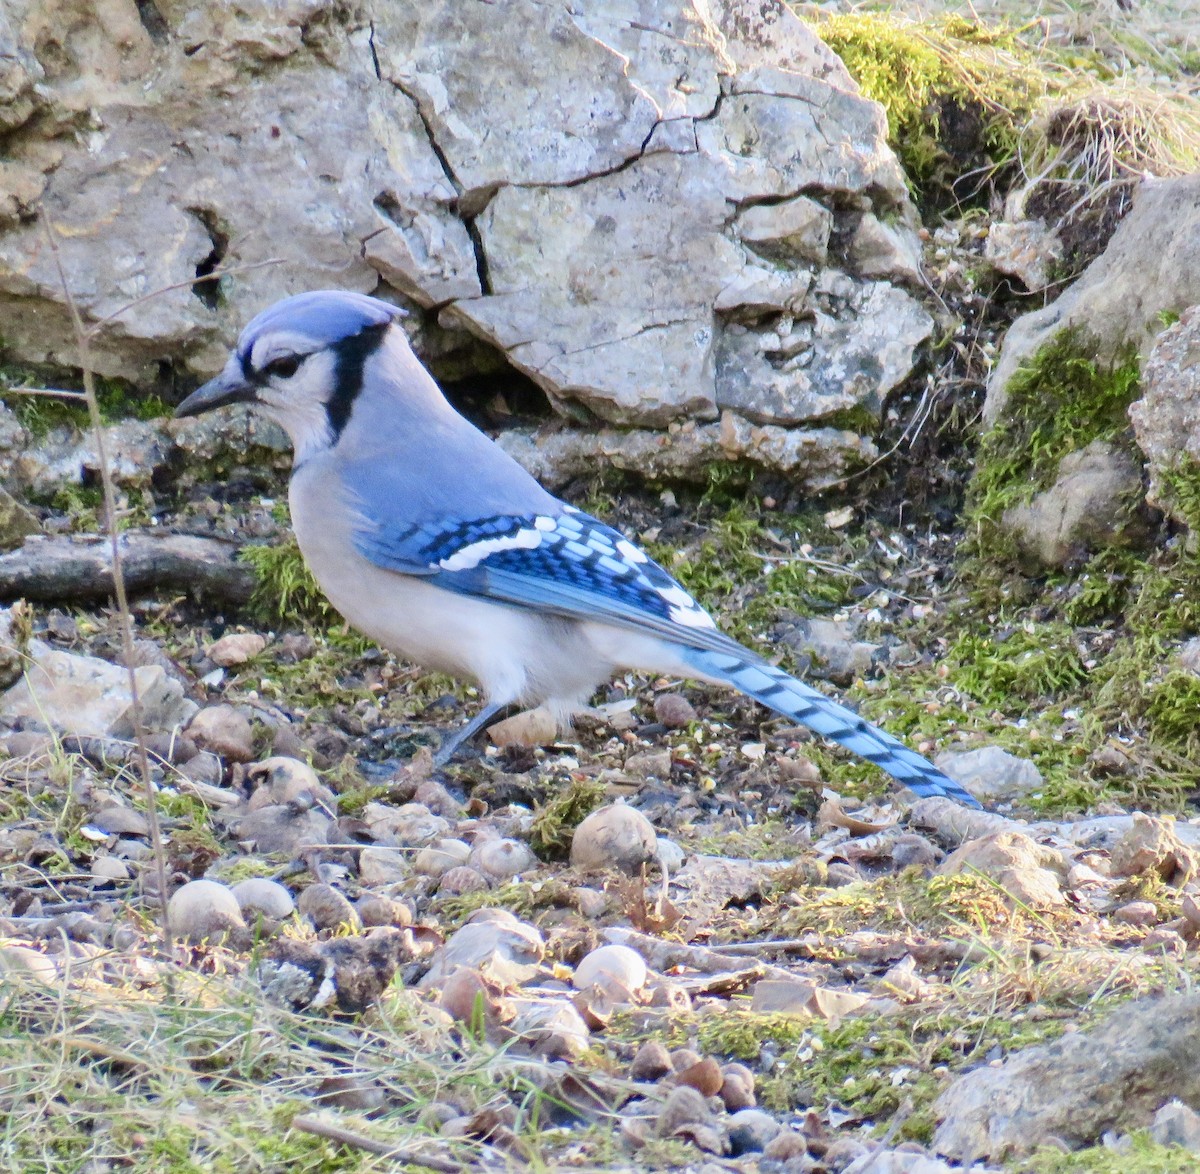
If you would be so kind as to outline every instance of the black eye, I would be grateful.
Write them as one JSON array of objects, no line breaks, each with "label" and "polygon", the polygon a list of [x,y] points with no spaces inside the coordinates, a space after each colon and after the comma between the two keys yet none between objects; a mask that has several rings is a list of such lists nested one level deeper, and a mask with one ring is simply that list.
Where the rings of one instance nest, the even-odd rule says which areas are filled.
[{"label": "black eye", "polygon": [[293,355],[284,355],[273,360],[264,367],[260,373],[267,377],[289,378],[296,373],[303,361],[303,356]]}]

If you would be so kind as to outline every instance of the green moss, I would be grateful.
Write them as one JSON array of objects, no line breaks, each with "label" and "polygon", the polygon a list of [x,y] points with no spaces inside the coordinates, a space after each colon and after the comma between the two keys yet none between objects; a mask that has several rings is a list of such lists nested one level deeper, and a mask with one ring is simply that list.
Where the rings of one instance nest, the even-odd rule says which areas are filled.
[{"label": "green moss", "polygon": [[[889,13],[852,12],[823,17],[813,23],[820,37],[837,53],[866,95],[882,105],[887,115],[889,139],[911,181],[927,199],[949,191],[965,171],[1005,165],[1014,159],[1021,129],[1047,89],[1050,77],[1034,55],[1020,44],[1016,30],[1005,28],[988,29],[954,15],[919,22]],[[970,142],[961,142],[963,124],[970,126]]]},{"label": "green moss", "polygon": [[602,804],[607,788],[604,782],[583,777],[572,780],[566,789],[555,795],[535,812],[529,839],[532,850],[543,859],[563,859],[567,856],[575,829],[583,819]]},{"label": "green moss", "polygon": [[1171,467],[1160,473],[1159,478],[1158,499],[1163,509],[1187,525],[1193,545],[1200,536],[1200,463],[1188,453],[1182,453]]},{"label": "green moss", "polygon": [[1112,365],[1102,365],[1093,358],[1097,347],[1081,329],[1060,330],[1011,376],[1002,420],[993,425],[981,439],[965,509],[966,532],[963,553],[993,567],[1011,561],[1015,555],[1012,539],[1000,526],[1005,512],[1051,486],[1062,458],[1098,440],[1117,442],[1128,431],[1128,407],[1138,394],[1140,369],[1136,351],[1129,349]]},{"label": "green moss", "polygon": [[336,620],[336,614],[308,568],[293,535],[271,545],[249,546],[242,551],[241,558],[253,568],[257,580],[251,601],[251,610],[264,622],[302,623],[306,621],[324,626]]},{"label": "green moss", "polygon": [[738,1061],[758,1061],[765,1046],[792,1050],[800,1043],[808,1029],[808,1021],[803,1017],[779,1014],[763,1014],[739,1008],[732,1001],[728,1010],[699,1017],[695,1023],[695,1038],[700,1052]]},{"label": "green moss", "polygon": [[[33,367],[9,364],[0,368],[0,401],[9,407],[22,425],[35,439],[43,437],[56,427],[68,426],[81,430],[89,426],[86,404],[79,400],[20,393],[23,387],[54,387],[69,391],[82,391],[82,385],[77,378],[61,379],[57,373]],[[125,419],[149,420],[170,416],[172,409],[157,394],[140,392],[127,382],[97,377],[96,394],[102,420],[106,423],[115,423]]]},{"label": "green moss", "polygon": [[1054,1147],[1040,1149],[1024,1162],[1021,1168],[1035,1174],[1132,1174],[1191,1174],[1196,1168],[1196,1153],[1179,1146],[1165,1146],[1152,1141],[1146,1131],[1140,1130],[1129,1135],[1126,1142],[1119,1146],[1099,1145],[1070,1153]]},{"label": "green moss", "polygon": [[1026,623],[1015,626],[962,632],[949,649],[945,662],[954,683],[985,705],[1004,705],[1011,710],[1013,701],[1042,705],[1082,684],[1088,677],[1073,629],[1063,623]]}]

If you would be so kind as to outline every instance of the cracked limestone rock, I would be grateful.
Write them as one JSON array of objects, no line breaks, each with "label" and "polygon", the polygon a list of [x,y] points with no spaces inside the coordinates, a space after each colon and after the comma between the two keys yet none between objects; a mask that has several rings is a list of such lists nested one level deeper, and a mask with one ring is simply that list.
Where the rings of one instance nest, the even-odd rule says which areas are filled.
[{"label": "cracked limestone rock", "polygon": [[[697,424],[696,443],[660,461],[701,479],[706,461],[735,459],[791,473],[815,490],[876,455],[869,439],[841,425],[877,418],[885,396],[908,376],[933,322],[896,280],[910,280],[912,209],[879,106],[861,97],[840,61],[781,0],[622,0],[618,4],[571,6],[560,0],[513,0],[498,37],[494,7],[453,3],[344,5],[322,0],[229,6],[123,0],[11,0],[0,24],[0,127],[7,135],[0,181],[0,304],[7,352],[16,360],[70,369],[77,361],[67,306],[41,217],[55,224],[68,284],[94,334],[91,354],[99,372],[145,386],[212,375],[243,322],[280,295],[329,285],[392,297],[418,311],[410,321],[419,346],[442,359],[465,335],[533,379],[564,418],[632,430],[630,444],[645,449],[671,425]],[[615,437],[587,426],[566,434],[594,463]],[[238,268],[217,285],[178,285],[217,268]],[[125,312],[126,303],[167,285],[178,286]],[[159,436],[130,438],[158,452]],[[72,468],[86,454],[63,452]]]}]

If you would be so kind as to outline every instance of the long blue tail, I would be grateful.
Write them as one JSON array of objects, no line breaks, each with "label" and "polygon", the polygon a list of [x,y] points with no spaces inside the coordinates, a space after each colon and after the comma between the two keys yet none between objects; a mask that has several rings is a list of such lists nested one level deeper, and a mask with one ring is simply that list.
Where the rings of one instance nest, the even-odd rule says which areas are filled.
[{"label": "long blue tail", "polygon": [[688,648],[683,651],[684,659],[704,677],[725,682],[779,714],[803,724],[875,764],[921,797],[944,796],[975,809],[981,806],[964,788],[895,738],[809,686],[748,653],[744,659],[730,652]]}]

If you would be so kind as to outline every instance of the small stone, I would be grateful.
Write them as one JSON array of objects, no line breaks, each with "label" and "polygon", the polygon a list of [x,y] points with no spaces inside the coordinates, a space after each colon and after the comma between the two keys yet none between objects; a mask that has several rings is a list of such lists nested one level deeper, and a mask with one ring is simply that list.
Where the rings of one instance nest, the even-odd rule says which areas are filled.
[{"label": "small stone", "polygon": [[466,863],[471,853],[471,847],[461,840],[449,839],[441,839],[418,852],[414,860],[413,869],[418,874],[436,878],[441,877],[450,870]]},{"label": "small stone", "polygon": [[1154,902],[1143,900],[1136,900],[1128,903],[1114,910],[1111,916],[1116,921],[1134,926],[1146,926],[1154,924],[1159,920],[1158,910]]},{"label": "small stone", "polygon": [[197,751],[178,768],[183,776],[191,781],[219,787],[224,777],[224,767],[221,759],[210,750]]},{"label": "small stone", "polygon": [[321,782],[315,771],[305,762],[291,756],[275,755],[246,768],[246,778],[256,786],[248,805],[252,809],[271,804],[297,804],[322,807],[329,816],[337,810],[337,799],[333,792]]},{"label": "small stone", "polygon": [[732,1112],[755,1107],[756,1103],[754,1074],[748,1067],[738,1063],[728,1063],[722,1069],[723,1081],[718,1093],[727,1111]]},{"label": "small stone", "polygon": [[59,975],[55,962],[44,954],[31,948],[17,945],[2,945],[0,949],[0,976],[7,975],[40,981],[48,985],[57,983]]},{"label": "small stone", "polygon": [[964,872],[977,872],[992,879],[1016,902],[1037,909],[1051,908],[1066,903],[1060,888],[1060,879],[1065,879],[1066,867],[1061,854],[1051,848],[1041,846],[1029,837],[1017,831],[1007,831],[966,841],[937,870],[938,875],[949,876]]},{"label": "small stone", "polygon": [[326,884],[313,884],[303,890],[297,902],[298,912],[313,924],[316,929],[331,931],[346,927],[358,932],[362,927],[358,913],[343,894]]},{"label": "small stone", "polygon": [[530,979],[537,972],[545,950],[545,943],[536,928],[518,920],[502,910],[480,910],[448,939],[435,956],[428,972],[421,981],[422,987],[435,986],[461,965],[477,969],[487,977],[503,984],[517,985]]},{"label": "small stone", "polygon": [[192,942],[223,939],[234,929],[244,929],[245,925],[237,899],[229,888],[215,881],[202,879],[189,882],[178,889],[170,898],[168,904],[168,916],[172,931]]},{"label": "small stone", "polygon": [[316,642],[312,637],[301,633],[290,633],[283,636],[279,642],[277,653],[278,659],[283,662],[294,663],[307,659],[312,656],[316,649]]},{"label": "small stone", "polygon": [[656,720],[669,729],[680,729],[697,720],[698,716],[694,707],[686,697],[677,693],[663,693],[655,696],[653,708]]},{"label": "small stone", "polygon": [[477,1015],[482,1012],[485,1025],[490,1027],[512,1018],[512,1010],[504,1004],[495,985],[489,982],[478,970],[468,967],[460,967],[451,973],[443,983],[439,1003],[442,1009],[457,1022],[474,1025]]},{"label": "small stone", "polygon": [[395,848],[385,847],[367,847],[360,850],[358,862],[360,883],[370,887],[399,883],[411,875],[409,854]]},{"label": "small stone", "polygon": [[528,846],[516,840],[506,838],[485,840],[475,845],[468,859],[468,865],[494,883],[505,883],[538,866],[537,858]]},{"label": "small stone", "polygon": [[510,1002],[515,1012],[510,1028],[529,1047],[533,1054],[548,1059],[578,1060],[590,1047],[590,1032],[578,1010],[568,1000],[526,999],[515,999]]},{"label": "small stone", "polygon": [[592,985],[602,977],[616,983],[626,991],[635,994],[645,986],[648,976],[648,968],[642,956],[629,947],[621,945],[606,945],[591,951],[579,963],[572,977],[572,984],[578,989],[583,990]]},{"label": "small stone", "polygon": [[638,778],[647,779],[669,780],[671,775],[672,759],[670,749],[662,749],[632,754],[625,759],[624,766],[626,772]]},{"label": "small stone", "polygon": [[648,1040],[639,1048],[630,1066],[630,1078],[635,1081],[652,1082],[659,1080],[673,1071],[671,1055],[663,1044],[656,1040]]},{"label": "small stone", "polygon": [[90,866],[91,875],[102,882],[123,881],[130,879],[130,871],[128,865],[121,859],[111,856],[101,856],[93,859]]},{"label": "small stone", "polygon": [[614,867],[632,875],[654,858],[657,845],[654,828],[643,814],[619,802],[593,812],[578,825],[573,836],[570,857],[571,865],[583,871],[597,871]]},{"label": "small stone", "polygon": [[232,706],[221,704],[200,709],[194,716],[186,731],[201,749],[206,749],[234,762],[251,762],[254,757],[253,731],[248,719]]},{"label": "small stone", "polygon": [[256,851],[263,854],[280,854],[295,856],[305,851],[306,847],[325,844],[334,822],[319,809],[297,810],[292,805],[271,805],[254,810],[235,823],[233,831],[239,840],[253,844]]},{"label": "small stone", "polygon": [[752,1107],[746,1107],[733,1112],[727,1124],[732,1155],[737,1156],[744,1154],[761,1152],[780,1134],[782,1127],[770,1114]]},{"label": "small stone", "polygon": [[87,821],[89,825],[109,835],[125,836],[130,835],[146,837],[149,833],[149,824],[145,815],[131,808],[118,804],[111,804],[95,812]]},{"label": "small stone", "polygon": [[1044,784],[1041,774],[1033,761],[1013,755],[997,746],[985,746],[975,749],[963,751],[950,750],[937,756],[934,764],[983,803],[1016,798],[1036,790]]},{"label": "small stone", "polygon": [[766,1160],[783,1164],[804,1159],[808,1152],[807,1142],[800,1133],[789,1130],[779,1133],[763,1147],[763,1155]]},{"label": "small stone", "polygon": [[685,1085],[674,1088],[661,1109],[656,1124],[656,1132],[660,1138],[676,1136],[682,1128],[697,1124],[708,1124],[713,1117],[706,1098],[694,1088]]},{"label": "small stone", "polygon": [[231,890],[244,916],[251,920],[259,916],[275,921],[281,921],[291,915],[296,906],[288,889],[281,884],[266,878],[258,877],[244,880],[233,886]]},{"label": "small stone", "polygon": [[1182,884],[1197,873],[1196,855],[1181,842],[1175,831],[1174,820],[1169,817],[1156,817],[1134,812],[1132,827],[1112,849],[1110,855],[1112,874],[1117,877],[1136,876],[1150,872],[1171,883]]},{"label": "small stone", "polygon": [[356,900],[355,905],[364,926],[368,928],[390,926],[401,928],[413,925],[415,920],[413,912],[404,902],[376,894],[367,894]]},{"label": "small stone", "polygon": [[692,1087],[707,1098],[716,1096],[721,1089],[724,1079],[719,1064],[711,1057],[704,1057],[691,1066],[676,1070],[674,1080],[677,1084]]},{"label": "small stone", "polygon": [[459,896],[471,893],[486,891],[492,887],[487,878],[473,868],[464,865],[452,868],[442,875],[438,888],[439,893],[446,896]]},{"label": "small stone", "polygon": [[1161,1146],[1178,1146],[1195,1153],[1200,1153],[1200,1115],[1189,1106],[1176,1099],[1170,1101],[1157,1111],[1150,1126],[1149,1132],[1152,1139]]},{"label": "small stone", "polygon": [[436,815],[449,819],[458,819],[462,813],[462,804],[440,783],[432,779],[425,779],[418,785],[413,795],[413,801],[423,805]]},{"label": "small stone", "polygon": [[580,916],[589,921],[594,921],[600,918],[607,910],[609,906],[609,899],[606,893],[592,888],[583,887],[575,890],[575,899]]},{"label": "small stone", "polygon": [[503,748],[512,747],[535,748],[552,744],[558,736],[558,723],[549,711],[540,707],[535,709],[518,713],[489,727],[487,736],[497,746]]},{"label": "small stone", "polygon": [[207,656],[216,665],[226,668],[239,666],[252,659],[263,651],[267,644],[266,638],[256,633],[232,633],[222,637],[210,645],[207,650]]},{"label": "small stone", "polygon": [[700,1062],[701,1056],[692,1049],[680,1047],[671,1051],[670,1056],[673,1071],[677,1073],[692,1067]]}]

